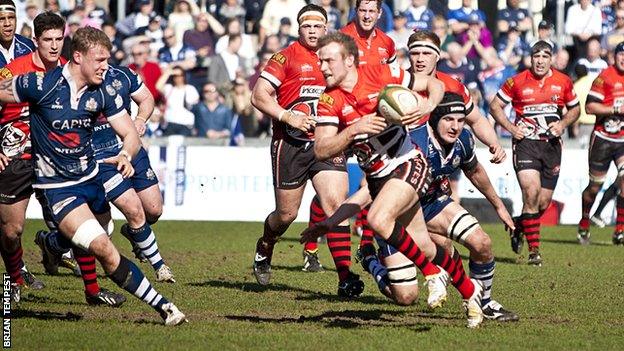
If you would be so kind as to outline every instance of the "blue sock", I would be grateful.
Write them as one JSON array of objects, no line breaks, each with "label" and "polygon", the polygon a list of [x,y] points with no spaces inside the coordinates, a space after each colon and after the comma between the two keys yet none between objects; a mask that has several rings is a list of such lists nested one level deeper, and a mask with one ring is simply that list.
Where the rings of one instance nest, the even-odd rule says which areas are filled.
[{"label": "blue sock", "polygon": [[470,277],[480,281],[484,288],[483,296],[481,302],[482,306],[486,306],[491,300],[491,293],[492,287],[495,268],[495,264],[494,260],[488,263],[480,264],[470,260],[469,263]]},{"label": "blue sock", "polygon": [[366,263],[366,270],[372,275],[378,286],[379,290],[383,292],[388,286],[388,272],[385,266],[384,267],[375,255],[372,255],[365,258],[364,259]]},{"label": "blue sock", "polygon": [[121,255],[119,265],[115,271],[108,276],[120,287],[147,303],[159,312],[162,310],[161,306],[169,302],[168,300],[161,295],[154,289],[149,281],[145,277],[140,268],[131,261]]},{"label": "blue sock", "polygon": [[148,260],[154,269],[154,270],[158,270],[164,263],[159,251],[155,236],[149,224],[145,223],[142,227],[135,229],[128,226],[128,233],[130,237],[134,242],[142,251],[144,255]]},{"label": "blue sock", "polygon": [[68,239],[57,231],[52,231],[44,238],[46,248],[53,253],[58,255],[62,255],[68,252],[72,247],[72,243],[70,239]]}]

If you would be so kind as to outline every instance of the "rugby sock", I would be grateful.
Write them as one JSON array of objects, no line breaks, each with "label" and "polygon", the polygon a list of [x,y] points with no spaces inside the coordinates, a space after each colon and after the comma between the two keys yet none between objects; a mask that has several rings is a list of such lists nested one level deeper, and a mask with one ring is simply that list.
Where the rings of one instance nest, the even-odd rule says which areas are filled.
[{"label": "rugby sock", "polygon": [[594,211],[594,216],[600,217],[602,212],[606,206],[608,202],[609,202],[615,198],[618,193],[619,189],[617,182],[615,182],[604,192],[602,197],[595,212]]},{"label": "rugby sock", "polygon": [[617,196],[616,203],[616,223],[615,232],[619,232],[624,231],[624,196],[623,198],[621,194]]},{"label": "rugby sock", "polygon": [[131,261],[126,258],[122,255],[120,255],[120,261],[116,270],[109,275],[112,281],[116,283],[120,287],[147,303],[160,313],[162,309],[161,306],[169,302],[168,300],[161,295],[155,290],[139,268]]},{"label": "rugby sock", "polygon": [[481,303],[482,306],[486,306],[491,300],[491,293],[494,275],[495,267],[495,260],[485,263],[477,263],[471,260],[469,262],[470,277],[475,279],[481,282],[483,286],[483,293]]},{"label": "rugby sock", "polygon": [[588,230],[590,227],[590,222],[589,218],[585,217],[584,217],[579,221],[578,228],[582,230]]},{"label": "rugby sock", "polygon": [[374,233],[368,222],[367,217],[370,206],[368,206],[358,213],[358,219],[360,223],[362,229],[360,245],[360,248],[366,245],[373,245]]},{"label": "rugby sock", "polygon": [[345,280],[349,275],[349,271],[351,264],[351,250],[350,227],[348,226],[338,226],[326,234],[328,247],[335,264],[339,279],[339,281]]},{"label": "rugby sock", "polygon": [[97,281],[96,264],[95,257],[91,255],[87,252],[82,249],[74,247],[74,255],[77,263],[80,268],[81,274],[85,288],[85,292],[88,296],[92,296],[97,294],[101,290]]},{"label": "rugby sock", "polygon": [[465,272],[461,258],[458,251],[453,248],[453,254],[449,255],[447,251],[441,246],[436,244],[436,255],[433,262],[441,267],[448,272],[451,278],[452,285],[458,290],[463,299],[469,299],[474,292],[474,285]]},{"label": "rugby sock", "polygon": [[411,237],[405,230],[402,225],[396,222],[390,237],[385,241],[395,248],[413,262],[421,271],[426,276],[432,275],[440,273],[440,269],[430,262]]},{"label": "rugby sock", "polygon": [[527,213],[523,213],[521,219],[521,224],[528,246],[530,252],[535,249],[539,249],[540,243],[540,217],[538,213],[531,214]]},{"label": "rugby sock", "polygon": [[159,251],[157,242],[154,233],[149,224],[146,223],[139,228],[133,228],[128,225],[128,233],[131,238],[141,250],[143,254],[148,260],[154,269],[154,270],[158,270],[164,263]]},{"label": "rugby sock", "polygon": [[0,248],[0,253],[4,262],[6,270],[10,277],[11,282],[21,286],[25,283],[22,277],[21,273],[21,269],[24,265],[23,258],[22,260],[23,252],[21,245],[17,250],[12,253],[7,252],[4,248]]},{"label": "rugby sock", "polygon": [[274,245],[278,241],[280,236],[287,230],[287,227],[281,228],[278,230],[273,230],[268,223],[269,215],[264,222],[263,236],[258,239],[256,247],[256,254],[269,259],[269,263],[271,261]]},{"label": "rugby sock", "polygon": [[[310,206],[310,210],[309,227],[311,227],[315,224],[321,222],[327,218],[326,215],[321,206],[318,196],[315,196],[311,202]],[[304,250],[308,251],[313,252],[318,249],[318,244],[316,240],[304,243]]]},{"label": "rugby sock", "polygon": [[388,271],[385,266],[381,263],[376,255],[371,255],[366,257],[363,261],[363,265],[366,271],[372,275],[374,279],[378,286],[379,290],[383,292],[388,286],[388,282],[389,280],[388,275]]}]

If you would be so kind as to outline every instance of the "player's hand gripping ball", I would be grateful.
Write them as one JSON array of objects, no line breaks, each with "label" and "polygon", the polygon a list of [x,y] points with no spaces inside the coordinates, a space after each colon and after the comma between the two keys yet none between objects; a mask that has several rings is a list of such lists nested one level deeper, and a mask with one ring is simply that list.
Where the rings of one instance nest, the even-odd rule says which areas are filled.
[{"label": "player's hand gripping ball", "polygon": [[417,109],[422,110],[425,99],[419,95],[412,92],[411,90],[400,85],[390,84],[382,89],[378,97],[378,112],[385,118],[388,123],[399,125],[403,125],[401,118],[405,115],[416,110]]}]

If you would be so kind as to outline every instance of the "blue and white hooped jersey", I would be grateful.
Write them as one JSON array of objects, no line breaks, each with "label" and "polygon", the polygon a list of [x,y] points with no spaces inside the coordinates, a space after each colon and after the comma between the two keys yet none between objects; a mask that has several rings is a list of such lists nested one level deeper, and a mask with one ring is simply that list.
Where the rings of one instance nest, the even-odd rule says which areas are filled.
[{"label": "blue and white hooped jersey", "polygon": [[2,53],[0,56],[0,68],[5,66],[14,59],[28,54],[35,51],[36,48],[32,40],[18,34],[15,34],[12,44],[8,51],[3,49],[2,48]]},{"label": "blue and white hooped jersey", "polygon": [[109,121],[125,115],[122,97],[115,91],[106,91],[104,85],[94,86],[87,86],[78,91],[69,71],[69,63],[46,73],[36,72],[18,76],[13,81],[13,88],[17,102],[30,102],[30,109],[32,152],[34,159],[36,179],[33,188],[59,188],[80,183],[97,176],[98,166],[93,158],[92,140],[93,128],[98,117],[103,113]]},{"label": "blue and white hooped jersey", "polygon": [[464,128],[457,140],[448,151],[437,142],[430,126],[426,124],[409,132],[413,143],[417,144],[423,151],[430,165],[433,181],[422,201],[428,201],[433,200],[443,195],[450,195],[450,188],[448,178],[452,174],[458,169],[469,170],[474,168],[478,162],[474,150],[475,145],[473,135],[468,129]]},{"label": "blue and white hooped jersey", "polygon": [[[114,65],[110,65],[106,73],[104,82],[102,84],[103,90],[108,94],[118,94],[123,99],[123,108],[130,114],[131,101],[131,96],[140,90],[144,85],[140,77],[128,67]],[[97,120],[93,131],[92,146],[96,160],[100,160],[117,155],[122,146],[122,142],[110,125],[105,116],[101,115]]]}]

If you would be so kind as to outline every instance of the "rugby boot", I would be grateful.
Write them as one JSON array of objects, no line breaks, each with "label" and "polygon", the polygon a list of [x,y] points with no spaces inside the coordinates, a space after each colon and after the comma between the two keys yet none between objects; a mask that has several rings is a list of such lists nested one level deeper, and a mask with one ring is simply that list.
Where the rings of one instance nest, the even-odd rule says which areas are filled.
[{"label": "rugby boot", "polygon": [[261,285],[267,285],[270,283],[271,273],[271,260],[273,251],[274,243],[268,243],[264,241],[262,237],[257,240],[257,242],[253,265],[253,273],[257,281]]},{"label": "rugby boot", "polygon": [[27,288],[35,290],[39,290],[44,289],[45,285],[42,281],[38,279],[30,272],[24,267],[23,267],[20,272],[21,275]]},{"label": "rugby boot", "polygon": [[74,258],[63,257],[60,262],[60,267],[62,267],[71,270],[74,276],[80,277],[81,276],[81,272],[79,267]]},{"label": "rugby boot", "polygon": [[163,282],[176,283],[175,278],[169,266],[168,266],[164,264],[156,271],[156,281],[159,282]]},{"label": "rugby boot", "polygon": [[432,309],[434,309],[442,306],[447,299],[447,291],[446,289],[450,279],[449,275],[444,269],[440,268],[440,273],[430,275],[425,277],[426,282],[424,283],[428,286],[429,294],[427,300],[428,306]]},{"label": "rugby boot", "polygon": [[534,265],[540,267],[542,266],[542,259],[538,249],[537,248],[530,250],[527,263],[530,265]]},{"label": "rugby boot", "polygon": [[339,283],[337,293],[339,297],[350,298],[354,298],[359,296],[363,292],[365,287],[364,283],[357,274],[350,272],[349,273],[348,277]]},{"label": "rugby boot", "polygon": [[137,260],[143,263],[148,261],[140,247],[137,245],[131,237],[128,229],[129,227],[127,223],[124,223],[120,229],[120,233],[130,242],[132,247],[132,251],[134,255]]},{"label": "rugby boot", "polygon": [[176,326],[188,321],[185,315],[172,303],[170,302],[162,305],[161,309],[160,314],[163,319],[165,326]]},{"label": "rugby boot", "polygon": [[467,328],[477,328],[482,323],[484,316],[481,306],[481,301],[483,293],[483,287],[480,281],[475,279],[471,279],[474,285],[474,291],[470,298],[463,300],[462,305],[465,311],[467,318]]},{"label": "rugby boot", "polygon": [[42,263],[47,274],[52,275],[58,274],[58,270],[60,263],[61,259],[60,255],[56,255],[48,249],[45,242],[46,238],[51,233],[41,230],[36,233],[35,242],[39,247],[42,253]]},{"label": "rugby boot", "polygon": [[90,305],[105,305],[113,307],[120,307],[126,300],[125,296],[121,294],[113,292],[103,288],[100,288],[100,290],[97,294],[93,295],[87,295],[85,292],[86,302]]},{"label": "rugby boot", "polygon": [[578,230],[577,237],[578,242],[582,245],[589,245],[590,243],[590,239],[591,235],[589,229],[581,229],[579,226]]},{"label": "rugby boot", "polygon": [[519,217],[515,217],[514,220],[515,225],[515,229],[512,232],[510,237],[511,241],[511,247],[513,251],[517,254],[520,254],[522,250],[524,242],[523,241],[523,232],[520,219]]},{"label": "rugby boot", "polygon": [[612,240],[613,244],[617,246],[618,245],[624,245],[624,232],[620,231],[613,233]]},{"label": "rugby boot", "polygon": [[303,257],[304,261],[302,270],[308,272],[323,272],[324,270],[323,266],[322,266],[318,257],[318,249],[313,251],[303,249]]},{"label": "rugby boot", "polygon": [[21,286],[15,283],[11,283],[10,294],[10,301],[18,305],[21,299]]},{"label": "rugby boot", "polygon": [[594,215],[590,217],[590,221],[595,225],[600,228],[605,228],[607,224],[606,223],[600,216]]},{"label": "rugby boot", "polygon": [[485,318],[489,320],[493,320],[503,322],[514,321],[518,321],[519,319],[518,315],[511,311],[507,310],[499,303],[497,301],[491,300],[487,305],[482,307],[483,314]]}]

